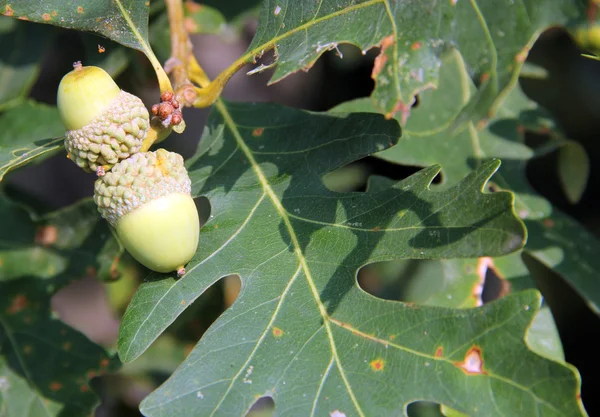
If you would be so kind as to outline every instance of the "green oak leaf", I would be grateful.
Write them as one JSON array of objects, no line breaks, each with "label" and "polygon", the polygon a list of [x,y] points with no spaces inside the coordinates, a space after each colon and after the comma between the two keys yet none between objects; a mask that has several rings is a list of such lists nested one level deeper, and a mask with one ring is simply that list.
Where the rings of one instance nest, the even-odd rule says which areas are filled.
[{"label": "green oak leaf", "polygon": [[53,37],[53,33],[47,27],[39,26],[32,27],[26,23],[0,16],[0,63],[0,110],[20,103],[27,95],[38,75],[45,50]]},{"label": "green oak leaf", "polygon": [[584,20],[586,3],[579,0],[555,0],[448,1],[425,0],[415,1],[364,0],[264,0],[258,28],[250,47],[240,61],[250,63],[268,49],[275,48],[277,66],[270,82],[275,82],[298,70],[309,68],[325,51],[335,49],[341,43],[352,43],[364,51],[377,46],[381,46],[381,53],[374,66],[373,75],[376,85],[371,98],[378,111],[388,115],[398,112],[407,114],[416,93],[437,85],[442,52],[455,46],[463,53],[469,73],[479,82],[479,89],[462,108],[458,122],[484,118],[497,105],[497,100],[515,81],[531,46],[541,32],[547,28]]},{"label": "green oak leaf", "polygon": [[78,1],[48,0],[0,0],[0,13],[12,17],[39,23],[50,24],[64,28],[93,32],[99,34],[128,47],[136,49],[148,54],[148,19],[150,0],[113,0],[107,1],[85,0]]},{"label": "green oak leaf", "polygon": [[[523,250],[563,277],[587,302],[594,311],[600,312],[600,260],[595,254],[600,252],[600,242],[578,223],[555,208],[528,185],[525,173],[526,164],[530,159],[561,147],[568,143],[554,123],[538,104],[528,99],[518,87],[514,87],[507,95],[496,116],[484,123],[469,123],[461,130],[453,131],[453,121],[462,106],[466,104],[476,92],[460,54],[453,50],[446,55],[440,74],[440,85],[438,89],[424,92],[419,96],[419,106],[414,109],[403,130],[403,139],[394,147],[377,155],[391,162],[417,166],[426,166],[437,163],[442,164],[442,183],[434,187],[445,189],[454,186],[473,169],[494,158],[501,158],[504,164],[489,185],[493,190],[508,190],[515,193],[515,208],[520,217],[524,220],[528,230],[528,242]],[[367,98],[339,105],[334,111],[377,111]],[[550,136],[545,146],[533,150],[524,144],[524,134],[529,131]],[[512,273],[500,271],[500,276]],[[504,268],[511,267],[504,263]]]},{"label": "green oak leaf", "polygon": [[86,200],[76,205],[32,220],[32,214],[0,195],[0,216],[2,223],[0,230],[0,328],[0,416],[88,416],[98,403],[98,399],[89,386],[89,380],[97,375],[116,370],[120,364],[117,358],[109,356],[105,350],[59,320],[51,311],[50,298],[56,291],[74,280],[91,274],[106,275],[110,270],[107,264],[116,262],[121,252],[108,229],[97,213],[93,202]]},{"label": "green oak leaf", "polygon": [[[520,291],[525,289],[536,288],[534,279],[522,259],[521,251],[499,257],[484,257],[472,259],[412,260],[398,260],[368,265],[361,273],[361,287],[375,296],[427,305],[460,308],[481,306],[484,302],[484,287],[489,276],[490,271],[498,280],[493,291],[495,298],[504,296],[511,292]],[[565,360],[561,341],[549,307],[545,304],[535,317],[529,330],[526,335],[526,340],[532,350],[557,361]],[[393,181],[387,178],[374,176],[369,179],[369,191],[382,190],[393,185]],[[369,284],[374,278],[376,285]]]},{"label": "green oak leaf", "polygon": [[568,200],[574,204],[580,200],[585,190],[590,172],[590,164],[588,156],[584,148],[580,143],[573,141],[568,141],[565,145],[560,148],[558,158],[558,173],[563,190]]},{"label": "green oak leaf", "polygon": [[0,115],[0,154],[0,182],[8,171],[28,163],[37,158],[44,155],[49,155],[63,147],[65,129],[61,121],[56,108],[31,101],[26,101],[20,105],[10,109]]},{"label": "green oak leaf", "polygon": [[[380,415],[397,414],[416,399],[438,402],[473,415],[489,416],[499,411],[509,415],[524,411],[528,415],[586,415],[577,396],[579,380],[572,368],[534,354],[523,340],[540,304],[535,290],[512,295],[477,309],[457,309],[410,305],[378,299],[359,289],[355,275],[364,264],[400,258],[431,259],[503,255],[518,249],[523,243],[523,228],[512,212],[512,195],[482,192],[500,162],[488,161],[454,187],[436,193],[428,188],[439,167],[428,168],[384,190],[359,193],[337,193],[325,188],[322,178],[328,172],[394,144],[400,133],[395,123],[373,114],[317,114],[265,104],[218,103],[210,118],[196,155],[187,162],[195,196],[205,195],[212,205],[211,217],[201,231],[200,248],[181,279],[152,273],[139,288],[122,320],[118,354],[125,362],[137,358],[177,317],[209,287],[227,275],[238,274],[243,284],[238,299],[207,331],[193,351],[166,383],[144,400],[140,408],[146,416],[182,415],[244,415],[259,396],[273,396],[277,415]],[[460,364],[483,357],[483,371],[466,372]],[[518,370],[506,358],[520,357]]]}]

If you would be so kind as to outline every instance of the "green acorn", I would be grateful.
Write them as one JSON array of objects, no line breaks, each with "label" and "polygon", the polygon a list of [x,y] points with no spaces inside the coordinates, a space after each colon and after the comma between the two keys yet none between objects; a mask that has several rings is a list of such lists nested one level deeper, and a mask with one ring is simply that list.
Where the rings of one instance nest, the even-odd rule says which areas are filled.
[{"label": "green acorn", "polygon": [[177,271],[180,276],[185,272],[184,267],[196,252],[199,236],[199,219],[197,209],[191,195],[191,181],[184,166],[182,157],[178,154],[161,149],[154,152],[138,153],[116,164],[111,171],[96,180],[94,199],[102,216],[114,227],[123,245],[134,258],[148,268],[158,272],[166,272]]},{"label": "green acorn", "polygon": [[149,114],[141,99],[120,89],[108,73],[99,67],[89,66],[85,67],[76,62],[73,70],[64,76],[59,85],[57,96],[58,111],[67,130],[65,142],[68,157],[87,172],[96,172],[100,166],[112,165],[138,152],[150,127]]}]

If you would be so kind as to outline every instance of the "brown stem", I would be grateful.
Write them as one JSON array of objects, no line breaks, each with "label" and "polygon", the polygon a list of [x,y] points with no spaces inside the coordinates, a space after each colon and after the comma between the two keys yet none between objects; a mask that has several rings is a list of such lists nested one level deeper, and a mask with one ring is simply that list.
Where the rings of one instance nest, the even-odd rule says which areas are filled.
[{"label": "brown stem", "polygon": [[192,106],[196,98],[196,94],[193,86],[188,78],[188,66],[191,58],[193,58],[192,45],[184,24],[184,13],[182,0],[165,0],[170,27],[171,47],[171,57],[168,62],[174,81],[174,90],[177,100],[185,106]]}]

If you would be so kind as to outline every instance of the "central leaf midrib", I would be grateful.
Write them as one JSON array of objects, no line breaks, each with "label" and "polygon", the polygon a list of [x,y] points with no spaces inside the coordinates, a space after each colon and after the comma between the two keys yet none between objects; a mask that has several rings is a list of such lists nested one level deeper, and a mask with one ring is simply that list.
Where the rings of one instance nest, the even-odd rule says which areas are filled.
[{"label": "central leaf midrib", "polygon": [[327,333],[332,355],[335,361],[341,377],[356,410],[361,417],[365,416],[346,376],[339,357],[331,328],[330,319],[325,306],[321,300],[317,287],[313,279],[311,271],[305,258],[299,241],[287,212],[283,206],[277,195],[270,185],[260,166],[257,162],[251,150],[245,142],[233,118],[229,112],[223,101],[220,98],[216,103],[217,108],[235,139],[238,145],[246,157],[259,181],[265,193],[271,201],[275,209],[279,214],[288,232],[301,268],[305,276],[310,289],[317,306]]}]

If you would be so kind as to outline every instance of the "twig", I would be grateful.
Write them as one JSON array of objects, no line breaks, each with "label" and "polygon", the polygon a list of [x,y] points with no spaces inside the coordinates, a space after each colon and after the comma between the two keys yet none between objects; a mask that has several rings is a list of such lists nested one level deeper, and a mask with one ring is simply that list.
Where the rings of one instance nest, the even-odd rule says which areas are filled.
[{"label": "twig", "polygon": [[167,62],[166,66],[170,67],[170,72],[173,76],[174,82],[174,92],[176,97],[179,102],[186,106],[192,106],[196,98],[196,93],[193,85],[188,78],[188,66],[191,58],[193,58],[192,45],[184,25],[184,13],[182,0],[165,0],[170,27],[171,47],[171,57]]}]

